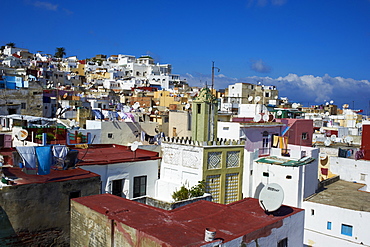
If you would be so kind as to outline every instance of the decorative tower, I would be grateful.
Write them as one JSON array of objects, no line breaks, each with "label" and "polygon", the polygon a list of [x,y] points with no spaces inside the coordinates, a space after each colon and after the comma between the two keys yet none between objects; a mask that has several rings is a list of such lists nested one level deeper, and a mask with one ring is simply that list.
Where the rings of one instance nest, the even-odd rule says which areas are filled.
[{"label": "decorative tower", "polygon": [[202,88],[198,96],[193,100],[192,107],[192,140],[202,142],[207,141],[215,141],[217,138],[217,120],[218,118],[217,99],[212,93],[209,88]]}]

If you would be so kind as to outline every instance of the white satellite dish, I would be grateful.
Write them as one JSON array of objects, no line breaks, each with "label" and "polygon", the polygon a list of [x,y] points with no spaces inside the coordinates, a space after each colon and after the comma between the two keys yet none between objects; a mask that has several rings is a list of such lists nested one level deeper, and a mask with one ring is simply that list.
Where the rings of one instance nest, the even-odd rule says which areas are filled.
[{"label": "white satellite dish", "polygon": [[185,108],[186,110],[190,108],[190,104],[188,102],[185,106]]},{"label": "white satellite dish", "polygon": [[275,211],[280,208],[283,202],[284,198],[284,192],[282,188],[279,184],[273,183],[269,184],[268,184],[264,187],[262,189],[259,195],[259,203],[262,208],[267,212],[271,212]]},{"label": "white satellite dish", "polygon": [[320,133],[325,133],[327,131],[322,127],[319,129]]},{"label": "white satellite dish", "polygon": [[325,160],[327,158],[327,154],[325,153],[319,153],[320,160]]},{"label": "white satellite dish", "polygon": [[329,112],[325,112],[325,115],[328,116],[331,114]]},{"label": "white satellite dish", "polygon": [[134,141],[131,145],[130,147],[131,151],[134,151],[132,152],[136,151],[139,145],[138,146],[138,142]]},{"label": "white satellite dish", "polygon": [[255,100],[255,103],[259,102],[261,98],[260,96],[256,96],[254,102]]},{"label": "white satellite dish", "polygon": [[254,122],[257,122],[261,121],[262,117],[260,114],[256,114],[253,119]]},{"label": "white satellite dish", "polygon": [[329,104],[329,102],[324,103],[326,104],[327,107]]},{"label": "white satellite dish", "polygon": [[333,104],[335,102],[332,100],[330,100],[330,104]]},{"label": "white satellite dish", "polygon": [[296,109],[297,107],[298,109],[299,104],[295,103],[293,103],[292,106],[292,108]]},{"label": "white satellite dish", "polygon": [[28,136],[28,131],[26,129],[22,129],[18,131],[17,136],[18,140],[23,141],[21,140],[25,140]]},{"label": "white satellite dish", "polygon": [[263,116],[263,120],[266,122],[270,121],[269,120],[269,115],[268,114],[264,114]]},{"label": "white satellite dish", "polygon": [[335,142],[337,137],[334,133],[332,136],[331,134],[330,140],[334,142]]},{"label": "white satellite dish", "polygon": [[344,104],[342,107],[345,109],[346,109],[350,106],[348,104]]},{"label": "white satellite dish", "polygon": [[362,123],[357,123],[356,126],[356,128],[361,128],[362,127]]},{"label": "white satellite dish", "polygon": [[152,107],[149,107],[148,112],[151,113],[152,111]]},{"label": "white satellite dish", "polygon": [[253,96],[249,96],[248,99],[249,103],[250,102],[253,100]]},{"label": "white satellite dish", "polygon": [[135,102],[133,106],[131,106],[135,109],[138,109],[140,107],[140,103],[139,102]]},{"label": "white satellite dish", "polygon": [[277,110],[277,115],[280,116],[282,115],[282,111],[280,109],[278,112]]},{"label": "white satellite dish", "polygon": [[353,142],[353,138],[350,136],[346,136],[344,139],[344,140],[346,143],[351,144]]},{"label": "white satellite dish", "polygon": [[324,142],[325,147],[326,146],[330,146],[331,144],[331,140],[330,139],[326,139]]},{"label": "white satellite dish", "polygon": [[274,99],[278,99],[278,96],[275,96]]}]

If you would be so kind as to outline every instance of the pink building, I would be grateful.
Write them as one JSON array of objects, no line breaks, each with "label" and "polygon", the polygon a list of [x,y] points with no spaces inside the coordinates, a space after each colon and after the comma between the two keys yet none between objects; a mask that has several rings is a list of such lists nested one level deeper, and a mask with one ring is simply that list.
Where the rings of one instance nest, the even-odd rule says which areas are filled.
[{"label": "pink building", "polygon": [[288,137],[288,144],[290,144],[302,146],[312,146],[313,126],[313,120],[311,119],[294,119],[284,118],[282,119],[276,119],[276,122],[280,122],[286,124],[286,126],[282,132],[282,136]]}]

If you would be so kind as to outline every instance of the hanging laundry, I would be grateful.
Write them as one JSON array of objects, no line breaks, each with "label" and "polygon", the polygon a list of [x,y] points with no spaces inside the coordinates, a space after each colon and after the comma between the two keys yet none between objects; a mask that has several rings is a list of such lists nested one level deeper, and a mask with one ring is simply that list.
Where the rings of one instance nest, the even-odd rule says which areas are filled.
[{"label": "hanging laundry", "polygon": [[16,149],[20,155],[23,160],[24,165],[27,170],[36,170],[37,164],[37,160],[36,156],[35,147],[16,147]]},{"label": "hanging laundry", "polygon": [[35,148],[36,153],[38,162],[39,164],[38,171],[38,175],[46,175],[50,173],[51,164],[52,158],[52,154],[51,147],[49,146],[41,146]]},{"label": "hanging laundry", "polygon": [[53,156],[54,158],[54,162],[53,162],[55,165],[63,167],[64,166],[64,162],[65,158],[66,157],[69,150],[69,148],[64,145],[54,145],[52,149]]}]

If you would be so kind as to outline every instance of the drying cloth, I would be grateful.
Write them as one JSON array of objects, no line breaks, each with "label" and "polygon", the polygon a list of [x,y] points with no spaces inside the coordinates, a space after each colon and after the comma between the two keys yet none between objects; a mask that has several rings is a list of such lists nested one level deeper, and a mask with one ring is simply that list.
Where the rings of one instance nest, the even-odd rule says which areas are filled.
[{"label": "drying cloth", "polygon": [[42,146],[34,148],[36,149],[36,153],[39,164],[38,171],[38,175],[46,175],[50,173],[50,172],[52,157],[51,147],[49,146]]},{"label": "drying cloth", "polygon": [[36,168],[37,160],[35,151],[35,147],[15,147],[22,158],[26,169],[35,170]]}]

